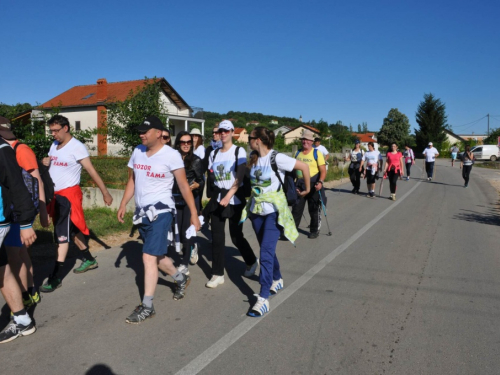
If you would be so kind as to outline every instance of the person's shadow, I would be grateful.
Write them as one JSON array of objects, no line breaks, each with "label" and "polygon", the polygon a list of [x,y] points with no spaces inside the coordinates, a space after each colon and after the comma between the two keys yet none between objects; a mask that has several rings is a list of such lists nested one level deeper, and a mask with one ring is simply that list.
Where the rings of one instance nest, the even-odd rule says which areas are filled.
[{"label": "person's shadow", "polygon": [[[142,244],[136,241],[128,241],[121,246],[122,249],[115,262],[115,267],[120,269],[121,265],[121,261],[125,258],[127,262],[126,267],[132,269],[136,274],[135,280],[141,300],[144,296],[144,265],[142,257],[143,256],[142,249]],[[173,292],[175,289],[175,284],[160,277],[158,279],[158,285],[164,285],[169,287]],[[159,271],[164,275],[163,272]]]},{"label": "person's shadow", "polygon": [[96,364],[85,373],[85,375],[115,375],[115,374],[110,367],[104,364]]}]

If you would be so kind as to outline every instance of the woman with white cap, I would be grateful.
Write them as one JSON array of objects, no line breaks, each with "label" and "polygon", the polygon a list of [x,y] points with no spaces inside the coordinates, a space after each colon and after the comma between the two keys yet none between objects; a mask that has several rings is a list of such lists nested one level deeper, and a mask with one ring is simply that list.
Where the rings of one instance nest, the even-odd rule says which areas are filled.
[{"label": "woman with white cap", "polygon": [[203,138],[201,133],[199,129],[195,128],[193,128],[190,133],[193,139],[193,146],[194,154],[203,160],[205,157],[205,148],[203,145]]},{"label": "woman with white cap", "polygon": [[362,175],[364,161],[362,159],[364,155],[364,151],[361,149],[359,140],[356,139],[354,149],[351,150],[349,156],[345,157],[345,161],[351,161],[349,166],[348,171],[353,188],[352,193],[354,194],[358,194],[360,189],[361,179],[361,173]]}]

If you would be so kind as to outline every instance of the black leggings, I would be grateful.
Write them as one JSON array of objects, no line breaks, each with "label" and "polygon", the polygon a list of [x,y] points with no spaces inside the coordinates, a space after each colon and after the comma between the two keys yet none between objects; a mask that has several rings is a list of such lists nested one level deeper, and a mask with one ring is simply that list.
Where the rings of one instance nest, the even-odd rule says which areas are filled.
[{"label": "black leggings", "polygon": [[359,171],[359,167],[357,168],[350,168],[349,166],[348,171],[350,178],[350,180],[352,184],[354,189],[359,190],[360,188],[361,180],[360,175],[361,177],[361,172]]},{"label": "black leggings", "polygon": [[406,171],[407,177],[410,177],[410,172],[412,164],[411,161],[410,163],[406,163]]},{"label": "black leggings", "polygon": [[391,194],[395,194],[396,192],[397,185],[397,181],[400,175],[400,174],[399,170],[397,173],[395,170],[389,170],[387,174],[390,185],[390,190]]},{"label": "black leggings", "polygon": [[466,185],[468,184],[471,170],[472,169],[472,165],[463,165],[462,172],[462,176],[464,180]]}]

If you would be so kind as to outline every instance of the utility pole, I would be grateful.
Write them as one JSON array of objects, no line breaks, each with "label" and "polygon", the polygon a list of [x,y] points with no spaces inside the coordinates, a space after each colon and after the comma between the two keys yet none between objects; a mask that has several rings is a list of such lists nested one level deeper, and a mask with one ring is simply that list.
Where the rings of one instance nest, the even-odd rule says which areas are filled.
[{"label": "utility pole", "polygon": [[487,113],[488,120],[487,135],[489,136],[490,135],[489,126],[490,115],[488,114]]}]

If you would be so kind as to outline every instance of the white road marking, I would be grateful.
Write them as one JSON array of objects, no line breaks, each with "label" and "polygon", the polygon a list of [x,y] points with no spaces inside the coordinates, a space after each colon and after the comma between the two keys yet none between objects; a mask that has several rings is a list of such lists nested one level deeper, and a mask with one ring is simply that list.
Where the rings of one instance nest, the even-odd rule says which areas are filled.
[{"label": "white road marking", "polygon": [[343,244],[339,246],[300,277],[288,287],[279,292],[272,300],[272,310],[261,318],[256,318],[248,317],[183,368],[175,374],[177,375],[187,375],[196,374],[208,365],[255,326],[272,313],[279,305],[285,301],[310,280],[325,267],[376,224],[385,216],[403,201],[420,185],[421,181],[419,181],[405,194],[398,200],[394,202],[347,240]]}]

